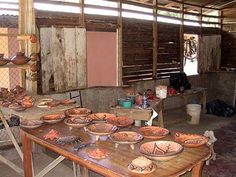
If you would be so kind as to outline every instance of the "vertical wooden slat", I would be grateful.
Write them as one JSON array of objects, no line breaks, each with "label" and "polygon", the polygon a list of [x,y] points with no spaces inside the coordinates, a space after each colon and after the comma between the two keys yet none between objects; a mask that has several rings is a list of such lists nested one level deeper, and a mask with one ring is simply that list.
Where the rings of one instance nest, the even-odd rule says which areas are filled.
[{"label": "vertical wooden slat", "polygon": [[80,24],[82,27],[85,27],[85,20],[84,7],[84,0],[80,0],[80,5],[81,9],[80,7],[81,11],[81,15]]},{"label": "vertical wooden slat", "polygon": [[157,5],[158,1],[157,3],[158,0],[153,0],[153,73],[152,75],[153,79],[157,79],[157,62],[158,58],[157,60],[158,54],[157,54],[158,52],[158,41],[157,37],[158,39],[157,32]]},{"label": "vertical wooden slat", "polygon": [[184,3],[180,5],[181,11],[181,22],[179,30],[180,46],[180,56],[179,54],[180,60],[180,71],[183,72],[183,67],[184,51]]},{"label": "vertical wooden slat", "polygon": [[117,38],[118,40],[118,75],[117,73],[118,77],[118,84],[119,86],[123,85],[122,76],[123,59],[123,44],[122,46],[123,40],[123,27],[122,10],[122,0],[119,0],[118,5],[118,33],[117,32],[118,36]]}]

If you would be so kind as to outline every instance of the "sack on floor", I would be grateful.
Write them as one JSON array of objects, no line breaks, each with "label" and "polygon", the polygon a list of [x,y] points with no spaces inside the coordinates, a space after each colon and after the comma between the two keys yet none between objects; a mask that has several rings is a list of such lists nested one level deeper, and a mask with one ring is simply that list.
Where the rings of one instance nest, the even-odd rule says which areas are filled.
[{"label": "sack on floor", "polygon": [[207,111],[207,114],[212,114],[218,116],[226,117],[230,117],[234,115],[236,113],[236,109],[229,105],[223,101],[218,99],[212,101],[207,103],[206,107]]}]

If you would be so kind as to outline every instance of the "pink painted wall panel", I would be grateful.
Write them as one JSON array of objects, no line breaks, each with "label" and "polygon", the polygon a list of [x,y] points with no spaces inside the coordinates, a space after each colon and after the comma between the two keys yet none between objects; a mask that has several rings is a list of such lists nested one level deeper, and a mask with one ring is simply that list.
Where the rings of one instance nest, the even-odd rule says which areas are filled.
[{"label": "pink painted wall panel", "polygon": [[117,41],[117,37],[116,32],[94,32],[90,31],[88,32],[87,33],[87,69],[88,83],[88,87],[95,86],[116,86],[118,85],[117,74]]}]

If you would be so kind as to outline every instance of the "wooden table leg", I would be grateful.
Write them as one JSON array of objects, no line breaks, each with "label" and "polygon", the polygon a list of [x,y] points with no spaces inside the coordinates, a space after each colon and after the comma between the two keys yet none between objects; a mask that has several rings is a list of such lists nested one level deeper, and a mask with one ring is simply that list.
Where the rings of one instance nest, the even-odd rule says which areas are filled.
[{"label": "wooden table leg", "polygon": [[201,162],[197,164],[197,165],[193,167],[192,172],[192,177],[201,177],[202,175],[202,169],[204,162],[204,161]]},{"label": "wooden table leg", "polygon": [[158,122],[161,127],[164,127],[163,112],[161,109],[158,114]]},{"label": "wooden table leg", "polygon": [[204,89],[202,97],[202,105],[203,105],[202,109],[205,114],[206,108],[206,100],[207,94],[206,96],[206,91]]},{"label": "wooden table leg", "polygon": [[82,166],[80,166],[80,173],[81,177],[89,177],[89,174],[88,169]]},{"label": "wooden table leg", "polygon": [[32,151],[31,142],[30,140],[25,133],[21,131],[21,138],[23,149],[23,161],[24,173],[24,177],[33,177],[33,173],[32,160]]}]

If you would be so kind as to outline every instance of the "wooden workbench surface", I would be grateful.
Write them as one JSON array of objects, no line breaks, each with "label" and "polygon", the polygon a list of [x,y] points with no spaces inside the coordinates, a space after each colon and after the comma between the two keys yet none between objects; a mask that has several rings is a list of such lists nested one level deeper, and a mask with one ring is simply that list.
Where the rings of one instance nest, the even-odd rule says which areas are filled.
[{"label": "wooden workbench surface", "polygon": [[[76,151],[72,150],[74,145],[59,145],[54,142],[56,141],[46,140],[42,137],[52,129],[57,130],[61,136],[70,135],[75,135],[80,137],[82,141],[91,142],[95,142],[95,136],[89,134],[84,131],[84,129],[71,129],[62,122],[56,124],[50,125],[46,124],[38,128],[34,129],[22,129],[23,145],[24,147],[24,142],[27,142],[26,138],[39,144],[85,167],[96,172],[106,176],[116,177],[117,176],[143,176],[143,175],[139,175],[129,172],[127,167],[131,161],[141,155],[139,148],[141,144],[151,140],[145,139],[139,143],[135,145],[134,150],[131,150],[130,146],[126,145],[121,145],[117,148],[115,148],[115,144],[108,138],[106,141],[106,137],[102,137],[96,144],[97,147],[106,149],[110,154],[107,158],[100,160],[96,160],[88,157],[86,152],[86,148]],[[169,161],[165,162],[156,162],[157,168],[153,173],[145,175],[149,177],[162,177],[177,176],[184,173],[200,163],[203,163],[208,158],[210,154],[210,149],[206,146],[195,148],[184,148],[184,151],[177,157]],[[138,131],[136,126],[131,128],[126,128],[126,129]],[[172,139],[169,137],[165,139]]]}]

